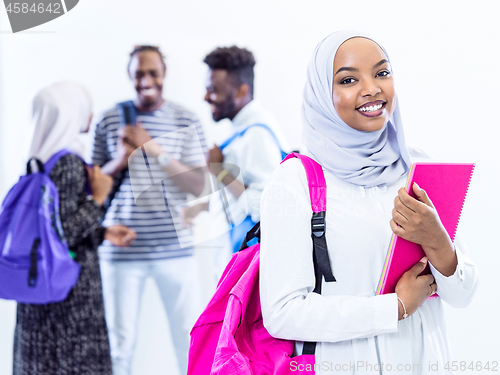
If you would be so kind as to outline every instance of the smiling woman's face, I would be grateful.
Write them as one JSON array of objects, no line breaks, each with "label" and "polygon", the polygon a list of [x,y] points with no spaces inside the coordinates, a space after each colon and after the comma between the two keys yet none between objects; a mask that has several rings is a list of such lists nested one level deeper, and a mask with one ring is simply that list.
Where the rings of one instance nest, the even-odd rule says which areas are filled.
[{"label": "smiling woman's face", "polygon": [[382,129],[388,122],[395,108],[396,102],[396,97],[390,65],[384,52],[376,43],[369,39],[359,37],[347,40],[339,48],[335,56],[333,71],[333,104],[340,118],[352,128],[361,131],[376,131]]}]

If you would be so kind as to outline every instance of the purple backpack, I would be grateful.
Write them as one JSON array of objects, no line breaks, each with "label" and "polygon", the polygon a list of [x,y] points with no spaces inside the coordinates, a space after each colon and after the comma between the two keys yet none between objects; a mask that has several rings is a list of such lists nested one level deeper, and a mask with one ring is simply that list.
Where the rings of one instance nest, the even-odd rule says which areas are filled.
[{"label": "purple backpack", "polygon": [[[302,355],[293,356],[294,341],[273,338],[263,326],[259,289],[259,267],[260,243],[247,247],[247,242],[256,237],[260,239],[260,223],[257,223],[248,233],[242,244],[239,252],[235,253],[226,267],[214,295],[192,329],[188,367],[188,375],[272,375],[303,374],[314,375],[315,351],[316,343],[310,342],[304,343]],[[313,243],[313,257],[316,281],[314,292],[321,294],[322,276],[327,282],[335,281],[329,260],[325,234],[326,226],[325,220],[326,210],[326,184],[321,166],[308,157],[294,153],[287,156],[283,162],[291,158],[299,158],[306,170],[313,214],[311,221],[311,228]]]},{"label": "purple backpack", "polygon": [[[19,181],[13,186],[6,196],[0,209],[0,298],[14,300],[21,303],[46,304],[65,300],[70,290],[76,285],[81,267],[72,258],[63,231],[59,214],[59,204],[58,189],[48,175],[61,157],[71,153],[67,150],[62,150],[51,157],[44,165],[40,160],[33,158],[28,161],[27,174],[20,177]],[[32,172],[31,165],[32,160],[36,161],[38,172]]]}]

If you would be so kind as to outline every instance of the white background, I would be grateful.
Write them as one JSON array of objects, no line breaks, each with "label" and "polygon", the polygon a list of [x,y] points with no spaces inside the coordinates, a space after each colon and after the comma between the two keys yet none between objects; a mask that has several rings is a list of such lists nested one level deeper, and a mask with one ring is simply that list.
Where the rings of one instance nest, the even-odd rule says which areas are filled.
[{"label": "white background", "polygon": [[[135,44],[160,45],[167,57],[168,72],[165,87],[165,96],[184,105],[199,115],[211,140],[220,139],[224,125],[215,126],[211,120],[208,105],[203,102],[206,67],[202,61],[205,55],[217,46],[237,45],[251,49],[257,58],[255,95],[272,112],[295,148],[300,147],[300,106],[306,66],[313,48],[321,38],[338,29],[359,29],[374,35],[386,48],[392,60],[408,144],[425,150],[439,160],[476,162],[477,166],[462,217],[461,229],[480,272],[480,288],[472,305],[465,310],[445,309],[454,358],[459,361],[500,361],[499,247],[493,236],[498,233],[500,204],[497,191],[500,185],[497,144],[499,124],[500,74],[498,16],[494,1],[407,1],[261,0],[243,1],[231,0],[139,1],[135,2],[83,0],[67,15],[23,33],[11,34],[6,11],[0,5],[0,199],[23,171],[31,131],[29,127],[30,99],[37,90],[56,81],[66,79],[82,83],[90,89],[96,114],[118,102],[132,98],[135,93],[126,73],[128,54]],[[167,334],[166,317],[153,284],[148,284],[141,313],[140,330],[134,364],[134,374],[176,374],[171,368],[174,358]],[[0,305],[0,375],[11,375],[15,304],[1,300]],[[198,254],[201,260],[205,256],[201,248]],[[211,273],[204,269],[204,278]]]}]

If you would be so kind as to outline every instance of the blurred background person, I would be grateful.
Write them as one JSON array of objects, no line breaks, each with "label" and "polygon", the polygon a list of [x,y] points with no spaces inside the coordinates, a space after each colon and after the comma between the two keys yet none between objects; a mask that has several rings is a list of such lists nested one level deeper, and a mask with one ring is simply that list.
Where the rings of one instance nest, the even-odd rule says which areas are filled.
[{"label": "blurred background person", "polygon": [[79,132],[87,132],[92,117],[90,96],[84,88],[76,84],[63,82],[52,85],[40,91],[34,98],[32,121],[36,127],[30,150],[30,158],[35,157],[45,163],[51,156],[63,149],[69,149],[74,153],[62,157],[51,171],[50,177],[58,189],[61,223],[68,245],[80,267],[80,275],[77,283],[64,302],[42,305],[18,303],[14,350],[14,375],[50,374],[55,375],[84,374],[111,374],[111,363],[107,331],[105,322],[97,248],[104,238],[118,246],[128,246],[135,237],[135,232],[124,226],[112,226],[106,229],[100,226],[103,212],[101,207],[111,188],[112,179],[101,172],[99,167],[88,168],[88,180],[93,195],[86,194],[87,173],[81,157],[83,146],[77,139]]},{"label": "blurred background person", "polygon": [[[208,152],[207,163],[217,186],[216,192],[212,194],[209,202],[200,203],[187,208],[182,212],[186,225],[190,226],[192,221],[201,211],[210,210],[212,233],[222,233],[214,239],[216,252],[214,256],[216,278],[218,279],[233,252],[237,251],[244,235],[260,220],[260,200],[262,192],[273,171],[282,160],[281,149],[288,149],[284,137],[272,117],[254,98],[254,73],[255,59],[251,51],[236,46],[216,48],[205,57],[204,61],[208,66],[205,101],[210,104],[213,120],[217,122],[227,118],[231,121],[233,137],[248,128],[243,134],[225,142],[220,147],[216,145]],[[254,126],[260,124],[267,127]]]},{"label": "blurred background person", "polygon": [[[124,173],[121,183],[107,211],[103,225],[124,224],[136,230],[137,238],[130,247],[122,249],[107,241],[99,248],[106,316],[109,332],[114,375],[125,375],[130,374],[137,329],[137,322],[141,299],[146,279],[151,276],[157,285],[168,316],[170,329],[181,375],[186,373],[190,330],[201,309],[201,284],[197,262],[193,256],[192,229],[182,227],[182,219],[173,207],[187,202],[188,193],[198,196],[204,188],[204,175],[200,167],[205,165],[205,140],[202,128],[196,116],[181,106],[163,98],[163,85],[166,73],[164,58],[159,49],[153,46],[136,46],[130,55],[128,73],[137,93],[133,104],[139,124],[122,126],[118,107],[106,111],[96,125],[92,153],[92,163],[101,166],[104,173],[116,178],[120,173]],[[146,168],[143,156],[135,157],[134,151],[144,145],[147,152],[148,163]],[[133,188],[143,192],[144,200],[135,201]],[[131,170],[140,177],[131,184]],[[152,182],[158,182],[160,190],[153,191]]]}]

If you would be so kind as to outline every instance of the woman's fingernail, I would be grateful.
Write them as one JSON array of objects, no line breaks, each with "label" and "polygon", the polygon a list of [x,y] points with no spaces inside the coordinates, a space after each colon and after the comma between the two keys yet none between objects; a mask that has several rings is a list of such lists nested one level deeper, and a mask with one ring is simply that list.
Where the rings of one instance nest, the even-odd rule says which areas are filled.
[{"label": "woman's fingernail", "polygon": [[420,262],[425,263],[427,262],[427,258],[425,257],[424,257],[420,259]]}]

